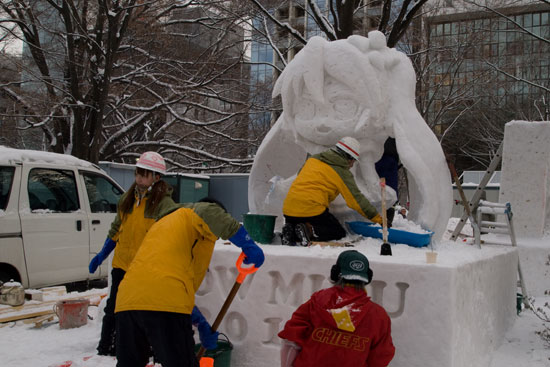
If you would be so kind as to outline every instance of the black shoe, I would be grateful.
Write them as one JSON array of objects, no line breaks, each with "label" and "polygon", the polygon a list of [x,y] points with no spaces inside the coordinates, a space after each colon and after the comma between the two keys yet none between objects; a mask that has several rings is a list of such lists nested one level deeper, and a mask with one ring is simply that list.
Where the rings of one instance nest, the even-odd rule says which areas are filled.
[{"label": "black shoe", "polygon": [[311,243],[311,236],[310,231],[307,224],[305,223],[300,223],[296,225],[295,229],[295,233],[298,240],[297,241],[298,244],[305,247],[309,246]]},{"label": "black shoe", "polygon": [[114,345],[106,347],[107,346],[99,346],[97,347],[98,355],[107,356],[116,356],[116,350]]},{"label": "black shoe", "polygon": [[282,245],[289,246],[296,246],[296,237],[295,232],[294,225],[288,223],[283,226],[281,236],[281,241]]},{"label": "black shoe", "polygon": [[115,320],[114,315],[106,313],[103,319],[100,339],[97,347],[98,355],[109,356],[116,356],[116,337]]}]

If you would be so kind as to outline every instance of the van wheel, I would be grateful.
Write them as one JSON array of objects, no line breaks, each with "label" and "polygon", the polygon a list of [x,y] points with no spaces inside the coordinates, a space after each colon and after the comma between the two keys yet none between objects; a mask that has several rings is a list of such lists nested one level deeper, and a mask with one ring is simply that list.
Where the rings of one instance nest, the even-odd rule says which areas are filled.
[{"label": "van wheel", "polygon": [[0,269],[0,280],[3,284],[12,280],[20,282],[20,280],[16,273],[13,272],[8,269]]}]

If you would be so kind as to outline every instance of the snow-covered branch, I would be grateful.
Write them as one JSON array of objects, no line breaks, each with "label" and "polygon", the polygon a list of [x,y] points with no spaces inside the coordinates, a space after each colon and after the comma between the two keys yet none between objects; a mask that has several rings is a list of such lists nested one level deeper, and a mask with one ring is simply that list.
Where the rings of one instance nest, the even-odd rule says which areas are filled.
[{"label": "snow-covered branch", "polygon": [[276,26],[285,30],[291,35],[301,43],[306,45],[307,41],[302,34],[286,22],[282,22],[278,19],[268,10],[257,0],[250,0],[260,11],[263,15],[272,21]]}]

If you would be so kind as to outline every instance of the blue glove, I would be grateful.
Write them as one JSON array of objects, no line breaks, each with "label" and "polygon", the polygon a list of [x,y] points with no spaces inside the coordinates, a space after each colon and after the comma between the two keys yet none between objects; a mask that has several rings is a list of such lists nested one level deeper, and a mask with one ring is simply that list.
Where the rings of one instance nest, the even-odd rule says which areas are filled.
[{"label": "blue glove", "polygon": [[192,324],[197,326],[199,333],[199,337],[201,344],[204,348],[208,350],[215,349],[217,346],[217,342],[219,334],[218,332],[213,332],[210,325],[196,306],[194,306],[191,314],[191,318]]},{"label": "blue glove", "polygon": [[263,251],[261,249],[250,237],[243,225],[239,229],[229,240],[238,247],[240,247],[246,256],[242,263],[249,264],[253,263],[258,269],[262,265],[265,259]]},{"label": "blue glove", "polygon": [[90,273],[94,273],[101,264],[109,255],[112,252],[116,245],[116,242],[109,238],[107,238],[102,249],[90,262],[89,267],[89,271]]}]

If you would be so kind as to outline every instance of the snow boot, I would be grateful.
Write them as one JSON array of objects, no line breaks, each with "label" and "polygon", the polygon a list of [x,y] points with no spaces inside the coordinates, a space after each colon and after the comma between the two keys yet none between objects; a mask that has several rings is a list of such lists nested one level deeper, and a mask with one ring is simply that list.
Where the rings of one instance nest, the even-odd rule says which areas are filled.
[{"label": "snow boot", "polygon": [[390,228],[392,227],[393,220],[395,215],[395,208],[393,207],[389,208],[388,208],[386,212],[387,222],[387,227]]},{"label": "snow boot", "polygon": [[281,236],[281,241],[282,245],[289,246],[296,246],[296,243],[297,239],[295,233],[295,229],[294,225],[290,223],[287,223],[283,226]]},{"label": "snow boot", "polygon": [[297,241],[298,244],[305,247],[309,246],[311,244],[312,232],[310,228],[310,225],[306,223],[298,223],[300,224],[296,224],[295,231],[296,236],[298,240]]},{"label": "snow boot", "polygon": [[116,349],[114,344],[112,345],[107,346],[103,345],[99,345],[97,348],[98,355],[107,356],[116,356]]},{"label": "snow boot", "polygon": [[114,317],[104,317],[102,327],[100,340],[97,349],[98,355],[109,356],[116,356],[116,346],[115,342],[116,332],[114,326]]}]

